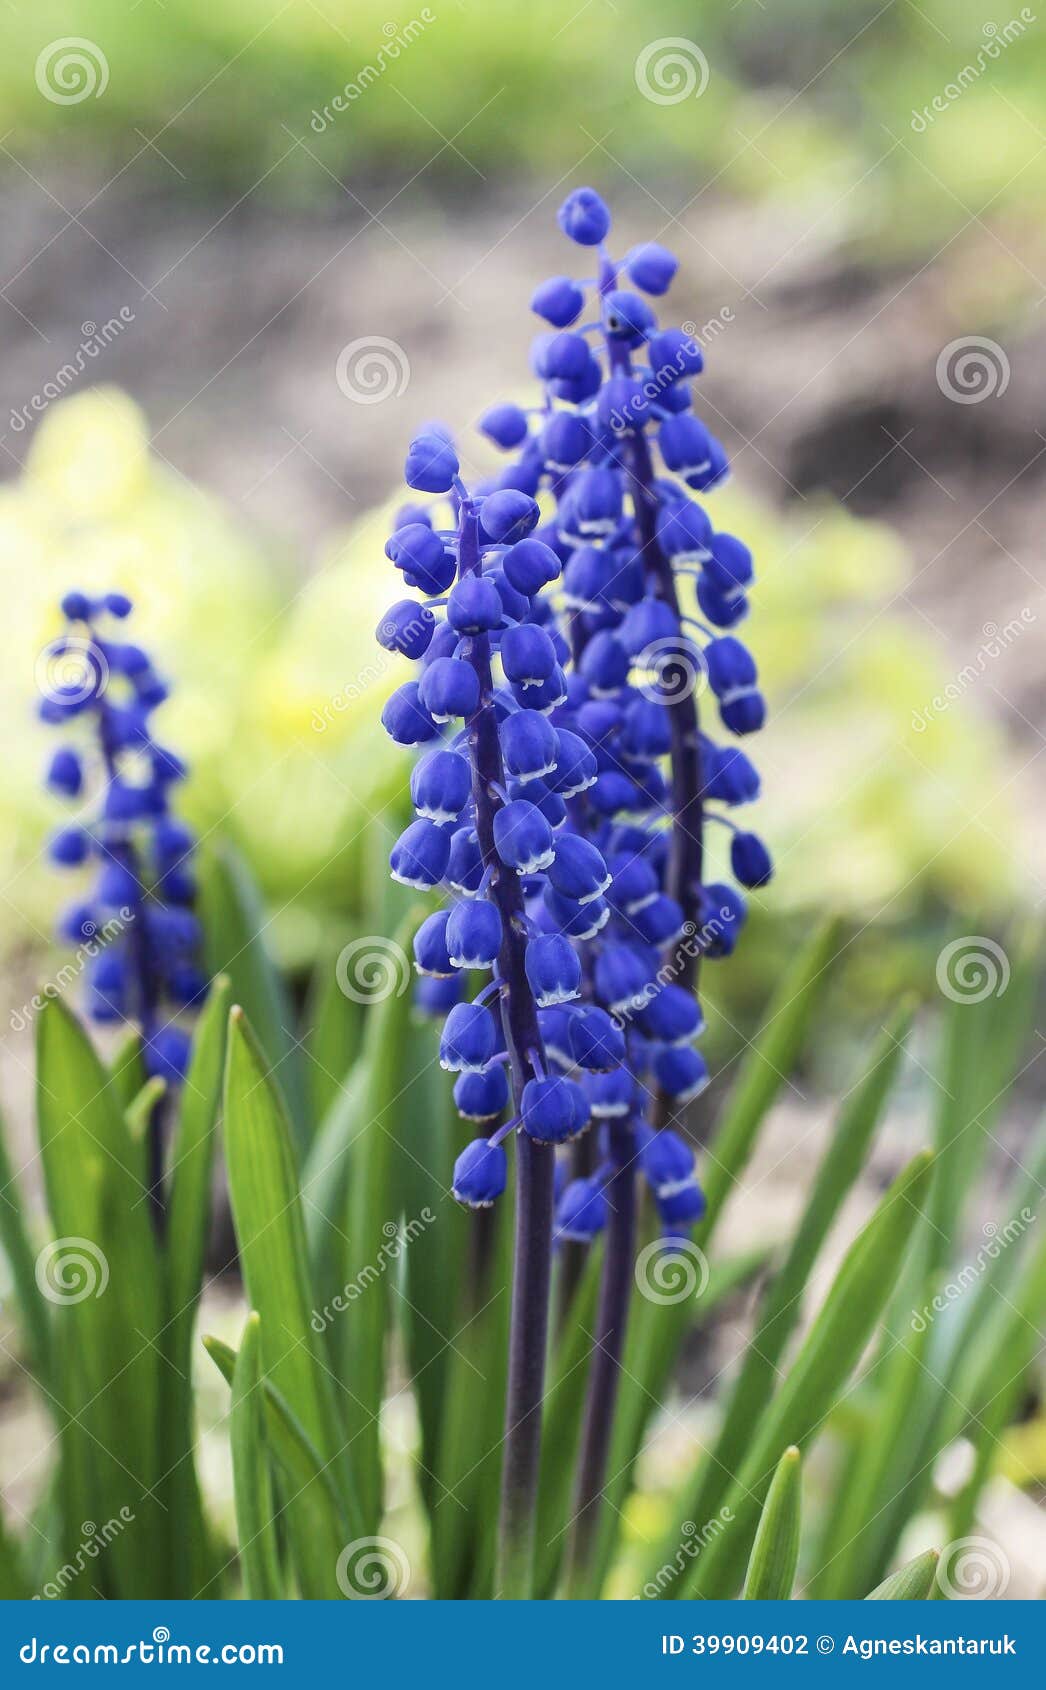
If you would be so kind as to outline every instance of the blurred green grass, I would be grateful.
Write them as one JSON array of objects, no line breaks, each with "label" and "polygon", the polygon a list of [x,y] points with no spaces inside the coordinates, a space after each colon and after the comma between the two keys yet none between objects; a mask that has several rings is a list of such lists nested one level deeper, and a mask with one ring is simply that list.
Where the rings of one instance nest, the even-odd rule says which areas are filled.
[{"label": "blurred green grass", "polygon": [[[441,181],[473,193],[505,173],[551,181],[577,171],[600,142],[652,193],[707,190],[822,208],[871,261],[934,248],[983,213],[1034,232],[1046,175],[1046,31],[1027,7],[986,22],[978,0],[926,0],[918,7],[849,0],[798,0],[781,12],[734,0],[707,0],[699,12],[681,0],[621,0],[566,9],[549,0],[418,6],[392,17],[386,0],[357,0],[350,12],[311,0],[176,0],[128,8],[124,0],[42,0],[4,18],[0,81],[10,149],[19,157],[61,149],[69,165],[86,155],[93,169],[122,172],[136,151],[174,182],[148,145],[152,137],[185,178],[185,192],[206,196],[251,190],[263,200],[294,203],[339,195],[338,179],[361,188],[378,177],[402,190],[423,173],[426,193]],[[37,85],[37,57],[65,35],[84,38],[101,50],[109,72],[103,92],[70,105],[43,98]],[[675,38],[703,53],[709,75],[701,97],[645,99],[637,86],[636,59],[645,47]],[[322,118],[336,93],[356,84],[344,111]],[[912,121],[937,95],[945,107],[920,127]],[[682,86],[669,68],[655,91],[672,97]]]}]

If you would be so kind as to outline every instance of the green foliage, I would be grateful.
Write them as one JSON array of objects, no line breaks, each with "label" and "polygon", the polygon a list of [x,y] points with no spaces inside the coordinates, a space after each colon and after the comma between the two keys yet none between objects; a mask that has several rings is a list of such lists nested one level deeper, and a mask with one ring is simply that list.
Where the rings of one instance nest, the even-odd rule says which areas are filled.
[{"label": "green foliage", "polygon": [[782,1600],[791,1598],[799,1553],[801,1516],[801,1457],[798,1447],[790,1446],[782,1456],[768,1490],[757,1527],[742,1594],[745,1600]]}]

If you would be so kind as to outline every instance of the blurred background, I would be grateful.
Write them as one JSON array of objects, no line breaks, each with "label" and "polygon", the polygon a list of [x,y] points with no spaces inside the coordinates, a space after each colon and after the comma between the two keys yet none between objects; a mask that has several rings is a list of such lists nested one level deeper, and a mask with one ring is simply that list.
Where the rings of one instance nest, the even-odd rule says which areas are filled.
[{"label": "blurred background", "polygon": [[[485,463],[474,421],[490,402],[526,395],[533,285],[572,263],[553,216],[568,187],[590,182],[614,207],[614,249],[656,238],[682,260],[670,307],[706,347],[698,410],[731,451],[735,471],[713,514],[752,542],[759,571],[750,639],[766,679],[773,721],[758,748],[765,790],[758,820],[780,863],[737,959],[716,981],[712,1031],[724,1070],[746,1040],[782,959],[822,910],[844,917],[844,963],[806,1095],[788,1106],[809,1116],[902,987],[933,995],[937,958],[952,935],[995,937],[1034,918],[1044,887],[1042,531],[1046,517],[1046,23],[1011,0],[988,15],[985,0],[738,0],[436,1],[354,0],[35,0],[0,19],[0,214],[4,233],[0,317],[0,723],[4,755],[0,795],[0,1096],[16,1122],[27,1115],[32,1037],[17,1015],[46,972],[57,890],[37,854],[55,811],[38,786],[46,736],[35,724],[34,663],[57,629],[56,600],[67,586],[125,588],[137,602],[136,634],[177,687],[163,726],[194,766],[186,803],[209,839],[233,838],[249,857],[267,898],[270,942],[293,973],[344,923],[365,921],[374,882],[368,847],[403,776],[376,732],[381,699],[398,678],[371,633],[391,593],[381,543],[407,437],[436,415],[454,427],[469,465]],[[787,1108],[770,1147],[777,1180],[754,1182],[747,1225],[775,1217],[809,1162],[783,1168],[796,1129]],[[1042,1095],[1039,1034],[1017,1094],[1026,1120]],[[926,1106],[914,1067],[902,1142]]]}]

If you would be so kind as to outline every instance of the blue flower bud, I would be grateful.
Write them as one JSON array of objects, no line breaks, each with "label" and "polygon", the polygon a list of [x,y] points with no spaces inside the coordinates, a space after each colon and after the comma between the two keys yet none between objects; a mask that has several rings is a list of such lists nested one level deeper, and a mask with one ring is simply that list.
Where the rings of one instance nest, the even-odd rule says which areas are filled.
[{"label": "blue flower bud", "polygon": [[683,640],[677,615],[663,599],[646,597],[627,611],[618,632],[618,638],[634,661],[643,662],[652,647],[658,648],[658,654],[662,653],[666,645],[675,642],[681,654],[687,652],[690,643]]},{"label": "blue flower bud", "polygon": [[657,243],[650,242],[634,248],[626,260],[625,268],[631,280],[646,293],[659,296],[667,292],[678,268],[678,260],[665,248]]},{"label": "blue flower bud", "polygon": [[512,587],[529,598],[540,591],[541,587],[558,578],[561,571],[560,561],[555,552],[546,544],[534,536],[515,543],[502,557],[502,565],[507,579]]},{"label": "blue flower bud", "polygon": [[752,555],[748,547],[735,536],[725,533],[716,533],[713,537],[710,548],[710,555],[705,564],[706,573],[722,593],[727,594],[739,587],[744,589],[752,582],[754,575]]},{"label": "blue flower bud", "polygon": [[704,955],[713,958],[723,958],[733,953],[747,914],[747,905],[741,893],[726,883],[713,883],[702,887],[699,914],[699,937]]},{"label": "blue flower bud", "polygon": [[615,374],[602,385],[596,404],[596,418],[611,439],[641,431],[649,417],[650,401],[641,382],[635,377]]},{"label": "blue flower bud", "polygon": [[535,936],[528,942],[525,958],[526,975],[539,1008],[544,1008],[572,1000],[579,995],[581,987],[581,966],[577,953],[567,939],[557,933]]},{"label": "blue flower bud", "polygon": [[671,726],[665,707],[651,699],[637,698],[627,707],[619,738],[619,753],[623,761],[648,761],[667,755],[671,748]]},{"label": "blue flower bud", "polygon": [[438,978],[449,978],[456,972],[449,955],[446,932],[449,913],[445,910],[439,910],[427,917],[415,932],[413,944],[415,965],[420,975]]},{"label": "blue flower bud", "polygon": [[608,1206],[601,1178],[596,1176],[571,1181],[561,1194],[555,1212],[555,1241],[589,1242],[605,1228],[608,1216]]},{"label": "blue flower bud", "polygon": [[134,906],[141,902],[143,891],[139,878],[124,863],[111,858],[103,864],[96,887],[96,895],[99,903],[107,908],[120,909],[126,906]]},{"label": "blue flower bud", "polygon": [[750,889],[757,889],[769,883],[773,875],[773,865],[769,852],[758,836],[750,832],[736,832],[733,837],[731,845],[731,866],[734,876],[741,885]]},{"label": "blue flower bud", "polygon": [[703,1193],[695,1180],[668,1196],[657,1200],[658,1213],[664,1227],[670,1235],[680,1229],[687,1229],[701,1219],[705,1211],[706,1203]]},{"label": "blue flower bud", "polygon": [[758,732],[764,726],[766,718],[766,704],[762,693],[757,687],[751,686],[738,689],[721,697],[719,703],[721,720],[729,731],[739,736]]},{"label": "blue flower bud", "polygon": [[505,768],[510,775],[524,783],[546,776],[555,770],[558,748],[558,735],[546,716],[530,709],[521,709],[505,719],[500,726],[499,735]]},{"label": "blue flower bud", "polygon": [[480,417],[479,430],[496,445],[505,450],[513,449],[526,439],[528,432],[528,421],[526,413],[516,404],[504,403],[490,408]]},{"label": "blue flower bud", "polygon": [[559,411],[550,416],[541,433],[541,451],[548,469],[558,474],[564,474],[580,463],[592,449],[593,438],[585,418],[571,412]]},{"label": "blue flower bud", "polygon": [[456,567],[452,554],[445,548],[442,539],[422,523],[412,523],[394,531],[385,544],[385,553],[403,574],[406,583],[434,597],[446,592],[454,578]]},{"label": "blue flower bud", "polygon": [[628,653],[616,633],[604,630],[592,636],[585,647],[578,668],[596,699],[612,697],[627,683],[630,667]]},{"label": "blue flower bud", "polygon": [[609,816],[639,808],[641,795],[636,783],[621,771],[609,768],[599,774],[591,790],[589,803],[600,815]]},{"label": "blue flower bud", "polygon": [[583,905],[600,896],[610,884],[611,878],[601,852],[587,839],[571,832],[558,836],[554,861],[548,867],[549,883],[563,896]]},{"label": "blue flower bud", "polygon": [[66,943],[74,945],[83,944],[97,936],[99,923],[90,905],[81,903],[71,906],[64,911],[57,925],[57,936]]},{"label": "blue flower bud", "polygon": [[449,916],[446,932],[447,945],[452,964],[457,968],[472,969],[494,968],[502,942],[502,923],[500,914],[495,904],[484,897],[473,901],[467,900],[455,905]]},{"label": "blue flower bud", "polygon": [[611,942],[604,945],[596,960],[594,974],[595,991],[602,1004],[615,1015],[623,1016],[640,1010],[658,988],[652,984],[652,973],[640,952],[627,943]]},{"label": "blue flower bud", "polygon": [[71,826],[55,832],[49,843],[48,852],[50,859],[55,865],[63,867],[79,867],[87,858],[90,848],[90,836],[79,826]]},{"label": "blue flower bud", "polygon": [[712,466],[712,437],[705,425],[691,415],[681,414],[666,418],[661,424],[658,436],[658,445],[666,467],[685,478],[705,475]]},{"label": "blue flower bud", "polygon": [[597,774],[597,765],[595,756],[591,749],[580,736],[561,726],[557,730],[558,746],[555,776],[552,783],[556,791],[566,799],[585,791],[594,784]]},{"label": "blue flower bud", "polygon": [[125,619],[130,613],[132,609],[132,601],[125,594],[118,592],[109,592],[104,597],[103,603],[106,610],[117,619]]},{"label": "blue flower bud", "polygon": [[474,828],[463,827],[452,833],[449,858],[445,874],[446,881],[454,890],[464,895],[477,893],[482,881],[484,868],[481,850]]},{"label": "blue flower bud", "polygon": [[709,436],[709,461],[706,468],[692,470],[685,478],[689,486],[698,491],[709,491],[720,485],[729,475],[729,462],[725,447],[715,436]]},{"label": "blue flower bud", "polygon": [[494,630],[500,626],[503,615],[501,600],[495,585],[487,576],[468,575],[455,582],[448,597],[447,608],[447,624],[460,635],[473,635]]},{"label": "blue flower bud", "polygon": [[701,746],[703,796],[732,805],[738,805],[754,801],[759,795],[760,787],[759,775],[748,757],[740,749],[733,746],[717,747],[702,738]]},{"label": "blue flower bud", "polygon": [[188,1009],[199,1009],[206,998],[210,983],[207,976],[201,969],[185,965],[172,968],[167,981],[168,995],[177,1007]]},{"label": "blue flower bud", "polygon": [[396,602],[384,615],[376,631],[376,639],[385,650],[398,653],[414,660],[420,658],[426,651],[432,639],[436,626],[435,616],[429,608],[407,598]]},{"label": "blue flower bud", "polygon": [[564,328],[577,319],[584,306],[584,293],[577,283],[565,276],[557,276],[543,283],[535,290],[530,303],[533,311],[557,328]]},{"label": "blue flower bud", "polygon": [[145,1068],[150,1077],[160,1077],[172,1084],[178,1084],[183,1080],[188,1067],[191,1050],[191,1036],[180,1026],[168,1025],[157,1030],[145,1045],[143,1053]]},{"label": "blue flower bud", "polygon": [[681,1103],[690,1101],[701,1093],[708,1084],[709,1077],[706,1063],[700,1053],[691,1046],[678,1045],[663,1047],[657,1050],[654,1059],[654,1072],[657,1082],[666,1093]]},{"label": "blue flower bud", "polygon": [[560,505],[560,529],[573,545],[613,533],[622,515],[623,495],[620,477],[610,469],[598,467],[580,471],[570,483]]},{"label": "blue flower bud", "polygon": [[748,602],[744,589],[737,587],[724,592],[707,573],[703,573],[697,580],[697,594],[698,604],[704,619],[715,627],[728,628],[733,627],[747,615]]},{"label": "blue flower bud", "polygon": [[385,703],[381,716],[382,725],[395,743],[406,746],[419,745],[436,738],[439,731],[437,725],[421,704],[419,683],[411,681],[400,686]]},{"label": "blue flower bud", "polygon": [[623,1066],[603,1072],[585,1071],[581,1077],[581,1084],[588,1100],[592,1117],[597,1120],[623,1119],[630,1115],[636,1107],[637,1091],[636,1081],[628,1068]]},{"label": "blue flower bud", "polygon": [[61,747],[53,754],[46,776],[47,785],[53,791],[65,797],[78,797],[83,789],[83,769],[80,757],[75,750],[69,747]]},{"label": "blue flower bud", "polygon": [[667,1198],[695,1184],[693,1149],[676,1133],[668,1128],[652,1133],[645,1141],[640,1150],[640,1162],[643,1173],[656,1198]]},{"label": "blue flower bud", "polygon": [[520,1107],[523,1129],[536,1143],[561,1144],[580,1135],[589,1123],[588,1103],[580,1086],[562,1075],[555,1075],[540,1079],[532,1079],[524,1086]]},{"label": "blue flower bud", "polygon": [[480,515],[483,531],[493,542],[513,545],[525,539],[538,523],[540,512],[535,500],[523,492],[511,488],[490,494],[483,502]]},{"label": "blue flower bud", "polygon": [[451,1009],[443,1028],[440,1043],[440,1064],[444,1069],[454,1072],[481,1071],[486,1068],[496,1050],[496,1025],[493,1017],[488,1009],[475,1003],[458,1003]]},{"label": "blue flower bud", "polygon": [[510,583],[502,564],[496,564],[488,568],[485,572],[497,591],[502,607],[502,622],[509,620],[523,621],[531,611],[530,599]]},{"label": "blue flower bud", "polygon": [[494,841],[500,860],[521,875],[530,875],[548,868],[555,855],[551,828],[539,809],[527,800],[514,800],[496,811],[493,822]]},{"label": "blue flower bud", "polygon": [[720,699],[740,688],[750,687],[756,682],[757,674],[755,662],[746,647],[736,638],[728,635],[715,638],[706,645],[704,653],[709,682],[714,693]]},{"label": "blue flower bud", "polygon": [[538,778],[525,782],[518,780],[509,781],[508,796],[510,800],[524,798],[535,804],[554,831],[561,827],[567,816],[567,808],[561,796],[551,789],[545,779]]},{"label": "blue flower bud", "polygon": [[704,1023],[699,1004],[693,993],[678,985],[670,983],[657,990],[644,1005],[638,1020],[643,1032],[648,1038],[664,1044],[688,1044],[703,1031]]},{"label": "blue flower bud", "polygon": [[506,1071],[502,1064],[495,1062],[482,1071],[473,1071],[460,1074],[454,1085],[454,1101],[460,1115],[465,1119],[480,1122],[496,1119],[505,1111],[509,1100],[509,1087]]},{"label": "blue flower bud", "polygon": [[60,606],[63,616],[69,621],[88,621],[92,614],[91,602],[87,595],[80,591],[73,590],[67,593],[61,600]]},{"label": "blue flower bud", "polygon": [[547,682],[557,669],[556,649],[549,635],[541,627],[525,623],[506,629],[502,637],[500,649],[502,665],[506,678],[515,685],[525,688]]},{"label": "blue flower bud", "polygon": [[609,894],[610,899],[615,909],[630,917],[652,902],[660,894],[660,881],[652,864],[644,856],[614,856],[607,862],[613,877]]},{"label": "blue flower bud", "polygon": [[676,563],[705,563],[711,555],[713,532],[711,522],[702,508],[691,501],[680,500],[671,506],[660,506],[656,521],[656,529],[659,542],[666,555]]},{"label": "blue flower bud", "polygon": [[582,335],[566,331],[550,334],[544,334],[537,337],[532,346],[532,360],[535,372],[541,379],[548,381],[576,381],[583,377],[591,360],[591,354],[588,344]]},{"label": "blue flower bud", "polygon": [[459,460],[450,441],[444,435],[433,432],[427,432],[417,435],[409,447],[405,467],[405,480],[414,490],[437,494],[449,491],[459,471]]},{"label": "blue flower bud", "polygon": [[486,1139],[478,1138],[470,1143],[455,1161],[452,1194],[458,1202],[472,1209],[489,1208],[504,1191],[507,1183],[507,1157],[502,1145],[491,1145]]},{"label": "blue flower bud", "polygon": [[471,768],[467,758],[450,750],[439,750],[430,753],[417,763],[411,773],[410,786],[412,803],[419,816],[441,824],[456,820],[468,803],[471,792]]},{"label": "blue flower bud", "polygon": [[563,576],[564,598],[568,608],[594,613],[602,612],[613,604],[613,592],[617,582],[618,569],[614,554],[606,550],[587,545],[578,547],[569,559]]},{"label": "blue flower bud", "polygon": [[606,295],[603,301],[603,324],[607,335],[614,339],[622,341],[632,348],[638,347],[656,327],[656,315],[645,299],[627,289],[615,289]]},{"label": "blue flower bud", "polygon": [[580,941],[592,938],[605,926],[610,916],[610,908],[602,897],[592,898],[583,904],[566,897],[550,886],[546,886],[542,902],[548,915],[563,934]]},{"label": "blue flower bud", "polygon": [[605,238],[610,228],[610,212],[601,198],[592,188],[582,187],[572,191],[557,212],[557,221],[562,232],[580,245],[591,246],[599,245]]},{"label": "blue flower bud", "polygon": [[703,352],[695,339],[680,329],[668,328],[651,336],[648,341],[648,355],[651,368],[658,382],[669,382],[700,374],[704,366]]},{"label": "blue flower bud", "polygon": [[676,899],[660,894],[631,917],[636,932],[648,943],[661,947],[673,942],[684,933],[684,912]]},{"label": "blue flower bud", "polygon": [[473,665],[466,660],[447,657],[438,659],[424,669],[419,686],[419,702],[435,722],[444,723],[452,719],[471,717],[479,705],[480,687],[478,674]]},{"label": "blue flower bud", "polygon": [[602,381],[602,370],[596,358],[589,353],[588,360],[580,374],[574,378],[555,378],[547,382],[548,393],[553,397],[572,405],[581,406],[594,397],[599,391]]},{"label": "blue flower bud", "polygon": [[568,1029],[568,1044],[573,1060],[578,1067],[596,1071],[605,1071],[619,1067],[625,1060],[626,1048],[623,1034],[604,1010],[596,1007],[576,1008],[571,1014]]},{"label": "blue flower bud", "polygon": [[450,850],[450,834],[428,819],[419,819],[410,824],[399,837],[392,849],[390,859],[392,877],[399,883],[422,890],[432,889],[442,880],[447,868]]},{"label": "blue flower bud", "polygon": [[150,808],[150,789],[130,786],[118,777],[110,781],[107,787],[102,812],[105,822],[126,823],[147,816]]},{"label": "blue flower bud", "polygon": [[419,1015],[441,1021],[460,1000],[463,994],[465,977],[459,972],[447,977],[422,977],[415,984],[413,999],[414,1006]]}]

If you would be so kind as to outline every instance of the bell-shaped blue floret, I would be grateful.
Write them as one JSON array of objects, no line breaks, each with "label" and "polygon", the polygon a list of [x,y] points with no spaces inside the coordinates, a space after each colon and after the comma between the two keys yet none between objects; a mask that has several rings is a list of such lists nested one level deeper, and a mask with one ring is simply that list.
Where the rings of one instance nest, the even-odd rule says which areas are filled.
[{"label": "bell-shaped blue floret", "polygon": [[572,412],[561,411],[552,413],[542,430],[540,443],[543,459],[548,469],[558,474],[563,474],[572,469],[584,459],[593,446],[592,434],[586,421],[583,417]]},{"label": "bell-shaped blue floret", "polygon": [[621,288],[612,290],[604,296],[602,303],[602,320],[606,334],[611,338],[623,342],[632,349],[638,347],[656,327],[656,315],[647,301],[630,290]]},{"label": "bell-shaped blue floret", "polygon": [[480,515],[483,530],[492,542],[512,545],[526,538],[538,523],[541,514],[536,501],[525,493],[514,489],[507,489],[490,494],[483,502]]},{"label": "bell-shaped blue floret", "polygon": [[416,660],[423,656],[431,641],[436,627],[436,618],[429,608],[409,599],[403,599],[391,606],[382,619],[376,631],[377,642],[385,649]]},{"label": "bell-shaped blue floret", "polygon": [[664,600],[652,597],[646,597],[629,609],[622,622],[617,636],[631,657],[638,662],[648,661],[652,655],[664,652],[666,647],[671,648],[676,644],[684,653],[689,645],[682,637],[677,614]]},{"label": "bell-shaped blue floret", "polygon": [[506,1071],[502,1064],[495,1062],[483,1070],[461,1073],[455,1082],[453,1095],[458,1112],[465,1120],[482,1121],[493,1120],[503,1113],[509,1101],[509,1089]]},{"label": "bell-shaped blue floret", "polygon": [[631,251],[625,262],[625,268],[631,280],[645,292],[659,297],[667,292],[678,268],[678,261],[672,253],[657,243],[652,242],[639,245]]},{"label": "bell-shaped blue floret", "polygon": [[556,276],[540,284],[532,296],[530,304],[533,311],[555,327],[564,328],[576,320],[584,306],[584,293],[577,283],[565,276]]},{"label": "bell-shaped blue floret", "polygon": [[469,802],[471,791],[471,767],[467,758],[456,752],[439,749],[428,754],[417,763],[411,773],[410,788],[412,803],[419,816],[443,824],[456,820]]},{"label": "bell-shaped blue floret", "polygon": [[714,536],[711,522],[704,510],[692,501],[678,500],[672,504],[660,506],[656,520],[656,529],[659,542],[666,555],[676,564],[708,563]]},{"label": "bell-shaped blue floret", "polygon": [[506,678],[516,686],[524,687],[539,686],[553,675],[557,667],[556,650],[552,640],[543,628],[529,623],[523,623],[505,630],[500,647],[502,665]]},{"label": "bell-shaped blue floret", "polygon": [[694,337],[681,329],[669,328],[650,336],[648,343],[648,358],[653,375],[658,382],[670,382],[700,374],[704,366],[703,352]]},{"label": "bell-shaped blue floret", "polygon": [[474,969],[492,968],[496,963],[502,940],[502,920],[498,909],[494,903],[484,898],[463,901],[454,906],[447,923],[446,938],[451,961],[455,968]]},{"label": "bell-shaped blue floret", "polygon": [[507,1181],[507,1157],[502,1145],[491,1145],[486,1139],[478,1138],[470,1143],[456,1159],[453,1174],[452,1193],[457,1201],[470,1208],[477,1209],[490,1207],[503,1192]]},{"label": "bell-shaped blue floret", "polygon": [[419,685],[419,702],[435,722],[442,723],[458,718],[467,718],[473,715],[479,704],[480,690],[479,677],[473,665],[465,659],[447,657],[437,659],[424,670]]},{"label": "bell-shaped blue floret", "polygon": [[413,490],[436,494],[448,492],[459,472],[459,461],[452,444],[445,435],[432,431],[427,431],[416,436],[409,445],[404,474],[407,483]]},{"label": "bell-shaped blue floret", "polygon": [[668,1128],[653,1133],[645,1140],[640,1149],[640,1162],[643,1173],[656,1197],[663,1198],[672,1196],[695,1183],[694,1156],[692,1148],[676,1133]]},{"label": "bell-shaped blue floret", "polygon": [[659,1086],[679,1103],[688,1102],[700,1094],[708,1084],[709,1076],[706,1063],[700,1053],[691,1046],[665,1046],[657,1050],[653,1064],[655,1077]]},{"label": "bell-shaped blue floret", "polygon": [[754,801],[760,795],[760,781],[758,772],[745,753],[733,746],[717,747],[702,738],[701,746],[702,786],[706,797],[733,805],[738,805]]},{"label": "bell-shaped blue floret", "polygon": [[705,564],[705,572],[722,593],[728,593],[738,588],[746,588],[754,579],[754,567],[751,551],[743,542],[734,536],[724,532],[714,534],[710,548],[710,555]]},{"label": "bell-shaped blue floret", "polygon": [[480,419],[479,430],[497,446],[504,450],[515,449],[528,435],[528,420],[525,411],[516,404],[504,403],[489,408]]},{"label": "bell-shaped blue floret", "polygon": [[560,506],[560,529],[575,544],[612,534],[621,518],[623,495],[620,477],[610,469],[598,467],[580,471],[569,485]]},{"label": "bell-shaped blue floret", "polygon": [[385,548],[386,554],[403,575],[407,584],[433,596],[444,593],[453,581],[456,567],[453,555],[445,549],[443,542],[429,527],[421,523],[412,523],[394,531],[387,541]]},{"label": "bell-shaped blue floret", "polygon": [[482,881],[484,870],[482,854],[477,835],[473,828],[463,827],[454,831],[451,838],[449,857],[445,874],[446,883],[462,895],[476,893]]},{"label": "bell-shaped blue floret", "polygon": [[545,585],[558,578],[561,571],[561,563],[555,552],[543,541],[535,537],[529,537],[512,545],[502,556],[502,564],[507,580],[514,589],[531,598]]},{"label": "bell-shaped blue floret", "polygon": [[697,596],[699,609],[707,622],[716,627],[729,628],[737,625],[747,615],[749,606],[747,596],[742,587],[735,587],[725,592],[707,573],[702,573],[697,582]]},{"label": "bell-shaped blue floret", "polygon": [[580,736],[561,726],[557,730],[558,744],[556,769],[552,785],[565,799],[574,796],[590,788],[597,778],[597,762],[592,750]]},{"label": "bell-shaped blue floret", "polygon": [[616,1016],[630,1015],[641,1009],[657,986],[652,984],[651,973],[641,952],[624,942],[609,942],[604,945],[596,959],[594,977],[596,993],[601,1003]]},{"label": "bell-shaped blue floret", "polygon": [[78,797],[83,789],[83,769],[80,757],[76,751],[69,747],[60,747],[52,756],[48,769],[46,779],[48,787],[53,791],[65,797]]},{"label": "bell-shaped blue floret", "polygon": [[588,1126],[589,1114],[587,1099],[578,1084],[559,1074],[529,1081],[524,1087],[520,1107],[523,1129],[536,1143],[561,1144],[579,1135]]},{"label": "bell-shaped blue floret", "polygon": [[666,1232],[670,1235],[687,1230],[703,1217],[706,1206],[705,1196],[695,1179],[670,1195],[656,1201],[659,1217]]},{"label": "bell-shaped blue floret", "polygon": [[546,716],[528,709],[522,709],[508,716],[500,725],[499,734],[504,764],[509,775],[525,783],[550,774],[556,769],[558,748],[558,735]]},{"label": "bell-shaped blue floret", "polygon": [[559,1198],[555,1211],[554,1234],[555,1241],[589,1242],[605,1228],[608,1216],[608,1206],[602,1181],[598,1176],[573,1180],[566,1186]]},{"label": "bell-shaped blue floret", "polygon": [[664,894],[660,894],[631,917],[636,933],[648,943],[659,947],[672,943],[683,934],[685,922],[683,909],[676,900]]},{"label": "bell-shaped blue floret", "polygon": [[750,889],[757,889],[769,883],[773,875],[772,859],[766,847],[755,833],[738,831],[734,834],[731,844],[731,866],[735,879],[743,886]]},{"label": "bell-shaped blue floret", "polygon": [[147,1041],[143,1050],[143,1058],[146,1070],[150,1077],[161,1077],[170,1084],[178,1084],[183,1080],[187,1070],[191,1051],[191,1039],[189,1033],[180,1026],[169,1024],[158,1029]]},{"label": "bell-shaped blue floret", "polygon": [[399,837],[389,854],[392,878],[402,884],[422,890],[430,890],[441,882],[447,869],[451,840],[449,832],[428,819],[419,819],[410,824]]},{"label": "bell-shaped blue floret", "polygon": [[624,1036],[619,1028],[604,1010],[594,1007],[576,1008],[569,1017],[568,1044],[573,1060],[579,1068],[598,1071],[616,1068],[624,1062],[626,1051]]},{"label": "bell-shaped blue floret", "polygon": [[417,929],[413,942],[415,965],[420,975],[438,978],[447,978],[456,973],[448,952],[446,933],[448,914],[447,910],[439,910],[428,916]]},{"label": "bell-shaped blue floret", "polygon": [[566,832],[557,839],[555,859],[548,867],[548,877],[551,884],[560,894],[580,904],[584,904],[600,896],[610,884],[611,878],[601,852],[588,840],[576,834]]},{"label": "bell-shaped blue floret", "polygon": [[546,911],[558,930],[572,939],[583,941],[594,937],[606,924],[610,917],[610,908],[603,898],[597,897],[583,903],[566,897],[549,885],[545,888],[543,903]]},{"label": "bell-shaped blue floret", "polygon": [[639,1018],[642,1031],[650,1039],[667,1044],[688,1044],[702,1032],[704,1023],[698,1000],[693,993],[675,983],[667,983],[648,999]]},{"label": "bell-shaped blue floret", "polygon": [[505,805],[495,813],[493,826],[495,847],[502,862],[516,870],[521,876],[534,874],[547,868],[553,861],[555,853],[551,828],[539,809],[527,800],[516,800]]},{"label": "bell-shaped blue floret", "polygon": [[747,904],[742,894],[726,883],[712,883],[702,888],[699,904],[699,923],[698,938],[704,955],[714,959],[732,955],[747,915]]},{"label": "bell-shaped blue floret", "polygon": [[470,575],[456,581],[448,596],[447,611],[448,626],[461,635],[474,635],[494,630],[501,625],[503,614],[501,599],[493,582],[486,576]]},{"label": "bell-shaped blue floret", "polygon": [[543,1008],[573,1000],[581,993],[581,964],[575,949],[566,938],[558,934],[545,934],[532,937],[527,945],[525,960],[526,975],[538,1007]]},{"label": "bell-shaped blue floret", "polygon": [[454,1072],[477,1072],[485,1069],[495,1053],[496,1025],[493,1017],[488,1009],[476,1003],[457,1003],[450,1011],[442,1031],[440,1042],[440,1064],[444,1069]]},{"label": "bell-shaped blue floret", "polygon": [[406,746],[420,745],[438,737],[439,728],[421,703],[419,683],[411,681],[403,684],[391,695],[384,705],[381,717],[382,725],[395,743]]}]

